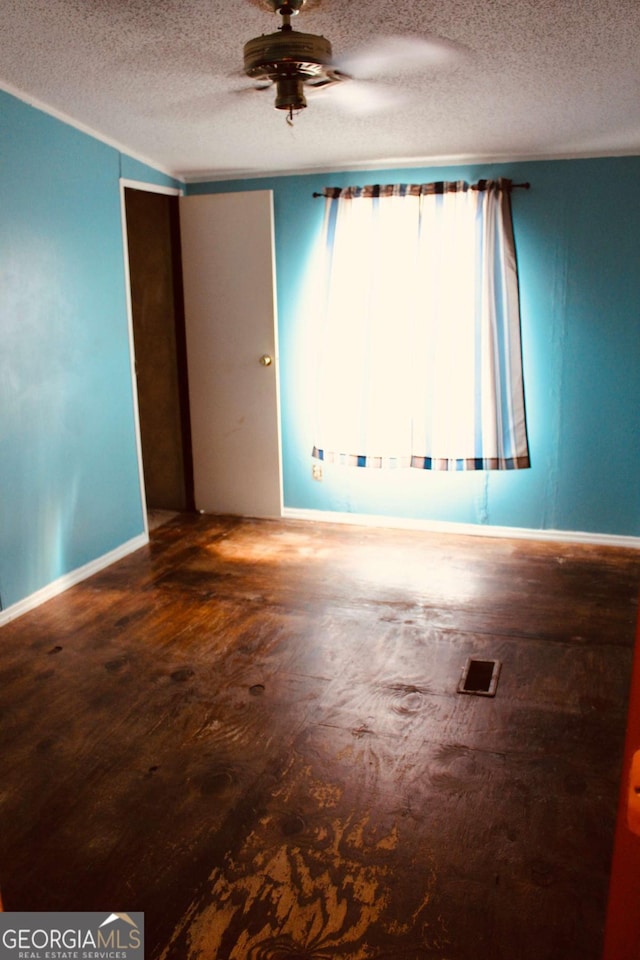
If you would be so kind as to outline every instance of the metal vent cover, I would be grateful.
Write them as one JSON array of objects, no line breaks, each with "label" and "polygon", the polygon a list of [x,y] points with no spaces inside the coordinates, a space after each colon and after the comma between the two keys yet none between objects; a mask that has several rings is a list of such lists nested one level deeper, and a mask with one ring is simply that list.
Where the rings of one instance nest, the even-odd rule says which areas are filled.
[{"label": "metal vent cover", "polygon": [[496,660],[473,658],[468,658],[463,669],[457,690],[460,693],[491,697],[495,696],[502,663]]}]

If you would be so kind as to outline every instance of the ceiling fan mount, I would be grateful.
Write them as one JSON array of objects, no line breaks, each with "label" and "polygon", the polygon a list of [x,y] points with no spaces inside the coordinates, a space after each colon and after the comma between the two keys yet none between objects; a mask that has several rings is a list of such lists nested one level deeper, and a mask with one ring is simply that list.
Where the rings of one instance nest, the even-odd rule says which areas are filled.
[{"label": "ceiling fan mount", "polygon": [[306,0],[264,0],[271,10],[282,17],[282,24],[278,31],[249,40],[244,46],[244,70],[247,75],[258,81],[268,80],[276,85],[275,109],[286,110],[290,120],[293,113],[305,108],[307,104],[304,92],[304,84],[318,87],[347,78],[332,65],[332,50],[330,42],[322,36],[292,30],[290,21],[305,5]]},{"label": "ceiling fan mount", "polygon": [[263,0],[264,5],[271,9],[275,13],[292,16],[297,15],[305,4],[306,0]]}]

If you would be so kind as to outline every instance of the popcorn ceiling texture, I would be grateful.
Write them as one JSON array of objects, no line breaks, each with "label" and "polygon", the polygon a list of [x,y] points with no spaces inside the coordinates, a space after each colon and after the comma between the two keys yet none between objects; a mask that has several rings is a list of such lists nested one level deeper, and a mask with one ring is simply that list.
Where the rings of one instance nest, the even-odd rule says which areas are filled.
[{"label": "popcorn ceiling texture", "polygon": [[282,113],[273,109],[274,90],[255,91],[242,71],[242,46],[249,38],[278,29],[279,17],[267,11],[261,0],[0,0],[0,86],[59,113],[163,169],[188,179],[364,166],[417,165],[449,161],[498,160],[640,153],[640,2],[632,0],[522,0],[314,0],[294,21],[294,28],[328,37],[336,58],[388,36],[438,37],[452,41],[452,53],[410,72],[404,52],[375,71],[362,68],[356,79],[309,98],[309,106],[289,128]]}]

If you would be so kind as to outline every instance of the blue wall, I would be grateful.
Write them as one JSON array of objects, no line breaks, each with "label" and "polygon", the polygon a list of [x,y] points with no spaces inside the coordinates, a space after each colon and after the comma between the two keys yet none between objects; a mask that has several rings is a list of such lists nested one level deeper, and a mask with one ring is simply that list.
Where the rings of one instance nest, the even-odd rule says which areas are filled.
[{"label": "blue wall", "polygon": [[138,474],[130,367],[119,186],[119,176],[167,184],[173,181],[99,141],[0,91],[0,599],[4,609],[60,577],[124,544],[144,530]]},{"label": "blue wall", "polygon": [[[499,526],[640,536],[640,162],[640,157],[393,170],[297,176],[190,185],[189,194],[266,188],[274,191],[282,403],[283,461],[285,506]],[[308,263],[321,226],[324,203],[311,195],[326,185],[488,178],[500,175],[531,183],[530,191],[513,191],[512,198],[520,275],[525,379],[532,468],[524,471],[441,474],[414,470],[385,472],[324,464],[323,483],[311,478],[310,408],[306,390],[310,359],[306,342],[305,286]]]}]

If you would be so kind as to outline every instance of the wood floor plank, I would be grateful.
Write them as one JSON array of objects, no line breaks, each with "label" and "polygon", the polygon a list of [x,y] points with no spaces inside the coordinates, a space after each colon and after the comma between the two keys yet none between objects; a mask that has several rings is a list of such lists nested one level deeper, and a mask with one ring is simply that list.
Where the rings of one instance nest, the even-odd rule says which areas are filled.
[{"label": "wood floor plank", "polygon": [[[599,960],[620,772],[640,572],[638,551],[586,545],[452,536],[295,522],[181,515],[152,531],[151,544],[3,628],[0,661],[0,883],[6,910],[143,910],[149,960],[478,960]],[[503,666],[495,698],[461,695],[456,688],[467,657],[498,659]]]}]

